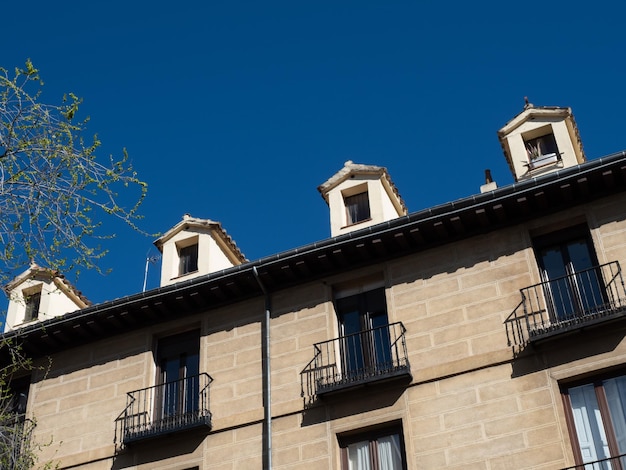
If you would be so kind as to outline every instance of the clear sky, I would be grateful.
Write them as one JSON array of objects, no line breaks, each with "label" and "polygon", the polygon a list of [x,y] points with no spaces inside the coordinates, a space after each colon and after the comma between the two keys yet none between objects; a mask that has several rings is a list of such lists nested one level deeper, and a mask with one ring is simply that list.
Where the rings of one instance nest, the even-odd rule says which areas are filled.
[{"label": "clear sky", "polygon": [[[102,140],[102,155],[117,154],[126,146],[139,176],[150,185],[141,225],[149,233],[165,232],[186,214],[219,221],[251,261],[329,237],[329,210],[316,188],[350,160],[387,167],[410,212],[478,193],[488,167],[500,187],[512,183],[495,131],[522,110],[525,95],[536,105],[572,106],[589,160],[626,149],[626,36],[622,33],[626,9],[623,2],[524,1],[520,2],[412,1],[144,1],[5,1],[1,9],[0,65],[10,69],[31,58],[46,83],[44,101],[57,104],[65,91],[84,97],[83,114],[92,117],[88,129]],[[104,218],[104,229],[117,234],[115,239],[102,242],[111,252],[101,263],[110,275],[82,274],[75,284],[91,301],[100,302],[141,292],[146,256],[156,254],[153,239]],[[147,288],[157,288],[160,266],[151,266]]]}]

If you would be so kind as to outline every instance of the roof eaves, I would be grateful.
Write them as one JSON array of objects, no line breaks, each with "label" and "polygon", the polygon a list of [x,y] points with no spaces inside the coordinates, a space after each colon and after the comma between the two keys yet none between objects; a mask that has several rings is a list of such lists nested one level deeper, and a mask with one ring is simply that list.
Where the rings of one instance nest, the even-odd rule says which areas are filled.
[{"label": "roof eaves", "polygon": [[[409,230],[416,225],[452,217],[465,211],[470,211],[509,200],[517,200],[525,194],[530,194],[542,188],[556,187],[555,183],[562,183],[568,180],[581,180],[585,175],[602,173],[622,161],[621,171],[626,171],[626,150],[617,153],[549,174],[515,183],[487,192],[439,205],[373,226],[316,242],[192,279],[96,305],[36,324],[26,326],[20,329],[5,334],[4,337],[27,335],[54,326],[78,321],[103,312],[135,309],[140,310],[142,305],[204,286],[224,284],[237,280],[239,276],[251,276],[254,266],[263,273],[278,272],[283,265],[307,259],[315,259],[318,252],[330,253],[344,246],[353,245],[402,230]],[[259,289],[258,295],[263,295]]]}]

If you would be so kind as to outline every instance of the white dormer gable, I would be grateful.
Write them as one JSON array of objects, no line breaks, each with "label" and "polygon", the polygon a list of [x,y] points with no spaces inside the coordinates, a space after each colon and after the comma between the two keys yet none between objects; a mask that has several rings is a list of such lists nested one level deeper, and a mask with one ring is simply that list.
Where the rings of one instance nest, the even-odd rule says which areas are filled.
[{"label": "white dormer gable", "polygon": [[247,260],[232,239],[222,228],[220,223],[207,219],[198,219],[185,214],[180,222],[153,243],[162,254],[161,277],[160,285],[164,286],[224,269],[241,264]]},{"label": "white dormer gable", "polygon": [[4,332],[30,324],[37,321],[42,321],[84,308],[92,304],[58,272],[50,269],[42,268],[33,263],[28,269],[18,276],[4,288],[9,300],[7,315],[4,327]]},{"label": "white dormer gable", "polygon": [[329,206],[330,210],[331,236],[336,236],[403,216],[407,214],[407,209],[388,173],[386,168],[370,165],[356,164],[351,161],[347,161],[342,169],[324,183],[317,188]]},{"label": "white dormer gable", "polygon": [[571,109],[560,107],[536,107],[526,100],[523,111],[506,124],[503,128],[498,131],[498,136],[511,171],[516,181],[534,177],[560,169],[578,165],[586,161],[577,127]]}]

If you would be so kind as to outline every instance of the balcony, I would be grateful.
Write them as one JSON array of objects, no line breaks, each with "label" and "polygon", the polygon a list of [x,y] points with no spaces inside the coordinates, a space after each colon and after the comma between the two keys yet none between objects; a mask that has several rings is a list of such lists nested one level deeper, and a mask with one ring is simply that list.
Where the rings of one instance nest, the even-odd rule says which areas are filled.
[{"label": "balcony", "polygon": [[319,397],[329,393],[377,382],[393,379],[406,378],[410,380],[411,376],[405,339],[405,329],[402,323],[398,322],[315,344],[314,349],[315,353],[314,357],[301,373],[302,383],[302,396]]},{"label": "balcony", "polygon": [[30,446],[32,432],[35,426],[34,422],[27,418],[22,414],[10,415],[0,423],[0,466],[3,468],[32,468],[34,455]]},{"label": "balcony", "polygon": [[522,300],[505,321],[508,342],[509,346],[523,346],[531,342],[548,339],[553,336],[621,318],[626,316],[626,291],[619,262],[615,261],[520,289]]},{"label": "balcony", "polygon": [[127,406],[118,419],[117,433],[121,438],[121,444],[126,445],[141,440],[157,437],[187,430],[203,428],[210,431],[211,425],[211,414],[209,410],[209,388],[212,378],[205,373],[127,393]]},{"label": "balcony", "polygon": [[613,457],[606,458],[585,463],[561,469],[563,470],[626,470],[626,454],[621,454],[621,455]]}]

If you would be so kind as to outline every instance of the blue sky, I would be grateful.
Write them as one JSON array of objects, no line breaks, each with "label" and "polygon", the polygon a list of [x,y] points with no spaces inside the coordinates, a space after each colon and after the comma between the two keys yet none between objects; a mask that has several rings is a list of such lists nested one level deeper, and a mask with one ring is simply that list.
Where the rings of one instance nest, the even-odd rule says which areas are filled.
[{"label": "blue sky", "polygon": [[[127,148],[137,173],[150,187],[143,209],[142,229],[151,233],[164,232],[179,221],[184,213],[220,221],[250,261],[329,237],[329,209],[315,188],[350,161],[386,166],[411,212],[477,193],[488,167],[500,186],[512,183],[495,132],[522,109],[525,95],[536,105],[572,106],[589,160],[626,148],[624,87],[626,40],[622,32],[626,8],[618,2],[555,2],[333,1],[197,2],[121,1],[36,1],[4,4],[0,66],[12,69],[31,57],[46,83],[43,100],[54,104],[70,90],[84,99],[82,113],[91,117],[88,130],[100,136],[104,158]],[[157,254],[152,240],[104,217],[104,230],[118,236],[103,243],[111,252],[101,263],[111,274],[82,273],[75,284],[95,303],[141,292],[146,255]],[[158,287],[159,266],[151,266],[147,288]]]}]

